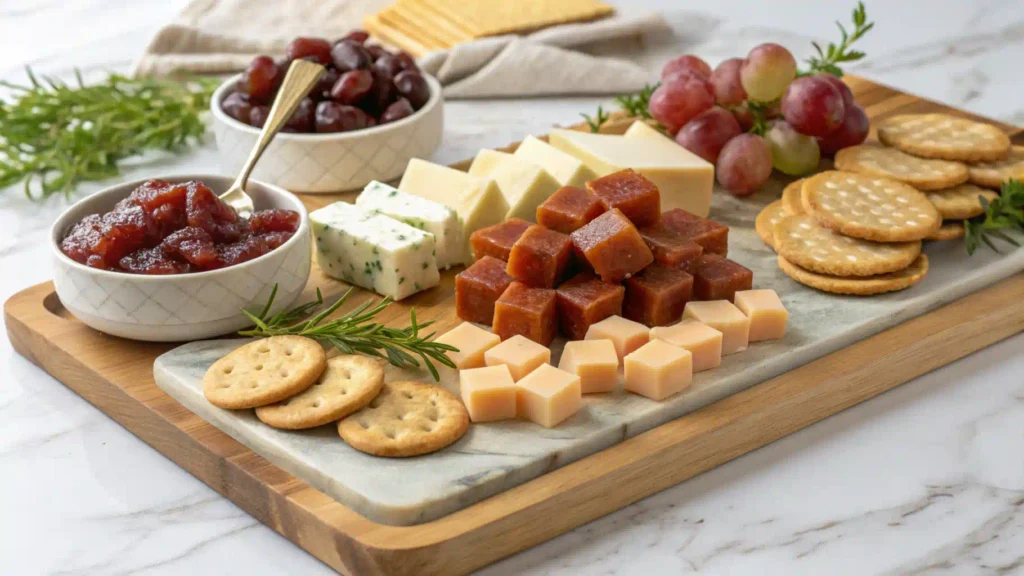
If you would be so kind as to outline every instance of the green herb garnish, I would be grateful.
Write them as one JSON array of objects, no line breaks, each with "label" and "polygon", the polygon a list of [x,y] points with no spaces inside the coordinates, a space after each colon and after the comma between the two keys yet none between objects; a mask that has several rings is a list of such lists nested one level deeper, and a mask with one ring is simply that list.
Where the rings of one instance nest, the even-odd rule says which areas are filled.
[{"label": "green herb garnish", "polygon": [[649,111],[649,103],[651,96],[656,89],[660,86],[660,82],[652,84],[647,84],[636,94],[616,96],[615,101],[630,117],[639,117],[647,119],[653,119]]},{"label": "green herb garnish", "polygon": [[324,302],[319,288],[316,300],[268,316],[277,292],[276,284],[267,302],[259,315],[241,310],[256,326],[238,333],[243,336],[264,337],[284,335],[306,336],[331,345],[347,354],[363,354],[384,359],[400,369],[420,368],[420,358],[435,380],[441,379],[433,361],[452,368],[456,367],[446,352],[459,352],[456,347],[431,340],[435,333],[420,336],[419,332],[432,325],[433,321],[418,324],[414,310],[410,308],[410,325],[405,328],[393,328],[374,323],[373,319],[393,301],[387,296],[375,305],[369,300],[337,318],[330,320],[326,319],[344,304],[353,289],[349,289],[333,304],[306,321],[301,320],[320,308]]},{"label": "green herb garnish", "polygon": [[965,247],[968,254],[972,256],[982,242],[998,254],[999,251],[991,239],[995,238],[1019,247],[1020,243],[1004,232],[1010,230],[1024,232],[1024,185],[1020,180],[1008,179],[1002,184],[1000,197],[994,199],[990,202],[981,195],[979,200],[985,210],[984,214],[965,221]]},{"label": "green herb garnish", "polygon": [[23,182],[25,195],[38,201],[60,192],[68,197],[79,182],[110,178],[120,174],[119,162],[155,150],[178,152],[201,138],[207,128],[199,115],[207,109],[210,98],[218,83],[217,79],[200,79],[184,82],[148,79],[133,79],[113,73],[101,84],[85,85],[79,72],[75,70],[75,84],[69,85],[52,78],[38,77],[28,68],[29,85],[25,86],[0,81],[0,85],[13,91],[13,100],[0,100],[0,189]]},{"label": "green herb garnish", "polygon": [[583,113],[579,114],[584,118],[592,133],[598,133],[602,125],[609,119],[609,115],[604,111],[602,106],[598,106],[597,112],[595,118]]},{"label": "green herb garnish", "polygon": [[802,74],[809,74],[819,72],[824,72],[840,77],[844,74],[839,64],[857,61],[865,58],[865,52],[850,50],[850,46],[875,26],[873,22],[867,22],[866,10],[862,2],[858,2],[857,7],[853,10],[852,19],[855,28],[851,34],[839,21],[835,22],[841,34],[841,40],[839,44],[829,43],[828,48],[824,51],[817,42],[812,42],[818,56],[807,59],[809,71]]}]

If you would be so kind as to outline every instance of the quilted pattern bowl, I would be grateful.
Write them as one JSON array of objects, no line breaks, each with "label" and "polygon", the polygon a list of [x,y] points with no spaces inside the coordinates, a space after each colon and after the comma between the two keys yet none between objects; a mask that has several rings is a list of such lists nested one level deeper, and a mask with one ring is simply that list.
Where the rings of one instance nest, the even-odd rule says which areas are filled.
[{"label": "quilted pattern bowl", "polygon": [[[440,144],[443,131],[443,102],[440,83],[430,75],[423,74],[431,89],[431,97],[423,107],[410,116],[395,122],[357,131],[329,134],[278,133],[256,166],[252,176],[260,181],[268,182],[295,192],[326,193],[361,188],[372,180],[389,181],[402,175],[410,158],[429,158]],[[238,173],[256,142],[259,130],[231,118],[219,106],[241,75],[230,78],[218,88],[211,100],[211,110],[214,120],[213,127],[222,169],[226,173]]]},{"label": "quilted pattern bowl", "polygon": [[[159,276],[138,275],[95,269],[71,260],[59,248],[59,243],[68,230],[85,216],[110,210],[145,180],[139,180],[110,187],[74,204],[57,219],[50,231],[53,270],[56,292],[65,308],[86,325],[105,333],[135,340],[156,341],[181,341],[208,338],[233,332],[250,325],[239,311],[243,308],[257,312],[269,297],[274,284],[278,285],[274,312],[292,304],[307,283],[311,264],[310,231],[307,211],[297,197],[279,187],[250,180],[246,188],[257,209],[281,208],[296,211],[301,215],[300,226],[295,235],[278,248],[256,259],[218,270],[187,274]],[[215,192],[227,190],[234,178],[210,175],[183,175],[162,178],[171,182],[201,180]]]}]

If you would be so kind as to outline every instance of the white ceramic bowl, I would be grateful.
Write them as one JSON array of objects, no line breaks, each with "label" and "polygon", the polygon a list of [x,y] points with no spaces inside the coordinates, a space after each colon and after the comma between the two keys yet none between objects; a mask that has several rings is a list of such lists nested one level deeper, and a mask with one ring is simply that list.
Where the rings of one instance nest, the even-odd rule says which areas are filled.
[{"label": "white ceramic bowl", "polygon": [[[326,193],[361,188],[372,180],[388,181],[400,177],[411,158],[429,158],[440,144],[443,131],[443,102],[440,83],[431,76],[423,73],[432,93],[428,102],[411,116],[398,121],[362,130],[331,134],[278,133],[256,166],[252,177],[297,192]],[[222,168],[225,173],[238,173],[256,142],[259,130],[229,117],[219,106],[236,84],[240,74],[230,78],[219,87],[211,99],[211,110],[214,120],[214,131]]]},{"label": "white ceramic bowl", "polygon": [[[90,268],[69,258],[59,249],[59,243],[70,228],[87,215],[107,212],[120,200],[126,197],[145,180],[140,180],[110,187],[78,202],[65,211],[52,226],[50,234],[54,281],[57,294],[65,308],[85,324],[104,333],[136,340],[155,341],[181,341],[208,338],[233,332],[251,325],[239,311],[243,308],[258,312],[269,296],[274,284],[278,285],[274,312],[293,303],[306,284],[310,271],[310,230],[307,211],[296,196],[279,187],[249,179],[247,190],[257,209],[281,208],[298,212],[301,217],[299,228],[292,238],[276,249],[258,258],[233,266],[211,271],[174,275],[137,275]],[[162,178],[171,182],[201,180],[215,192],[226,190],[234,179],[229,177],[196,174]]]}]

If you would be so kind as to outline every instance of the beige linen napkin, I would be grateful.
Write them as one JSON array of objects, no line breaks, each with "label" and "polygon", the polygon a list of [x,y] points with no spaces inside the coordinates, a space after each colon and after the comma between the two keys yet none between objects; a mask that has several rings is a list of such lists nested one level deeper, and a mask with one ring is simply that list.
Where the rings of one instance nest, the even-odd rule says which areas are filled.
[{"label": "beige linen napkin", "polygon": [[[456,46],[450,50],[432,53],[420,59],[420,66],[441,80],[447,98],[518,97],[564,94],[612,94],[639,90],[651,77],[641,66],[619,58],[591,55],[615,53],[617,47],[632,47],[646,35],[666,32],[668,24],[657,14],[634,16],[618,16],[594,22],[555,26],[524,37],[506,36],[487,38]],[[359,26],[363,16],[388,6],[393,0],[193,0],[178,16],[175,21],[159,31],[136,64],[136,76],[166,76],[183,73],[222,74],[240,71],[258,54],[281,54],[292,38],[302,35],[336,38]]]}]

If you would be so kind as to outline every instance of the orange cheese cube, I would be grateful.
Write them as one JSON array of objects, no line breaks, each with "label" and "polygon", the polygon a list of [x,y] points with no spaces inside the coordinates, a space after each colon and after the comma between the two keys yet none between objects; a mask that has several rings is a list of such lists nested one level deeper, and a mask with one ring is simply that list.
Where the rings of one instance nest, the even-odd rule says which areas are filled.
[{"label": "orange cheese cube", "polygon": [[515,418],[517,409],[516,388],[510,372],[506,364],[460,371],[460,391],[462,399],[473,422],[487,422]]},{"label": "orange cheese cube", "polygon": [[653,340],[625,357],[624,362],[625,381],[624,388],[629,391],[660,401],[681,391],[689,386],[692,380],[692,356],[690,352],[660,340]]},{"label": "orange cheese cube", "polygon": [[579,377],[547,364],[543,364],[516,384],[517,412],[519,416],[548,428],[552,428],[579,410],[581,403],[581,386]]},{"label": "orange cheese cube", "polygon": [[671,326],[653,328],[650,335],[652,340],[657,339],[690,351],[693,357],[692,362],[694,372],[717,368],[721,363],[723,336],[722,332],[695,320],[686,319],[681,322]]},{"label": "orange cheese cube", "polygon": [[748,346],[750,327],[750,319],[738,308],[727,300],[716,300],[714,301],[690,302],[686,304],[683,317],[693,319],[703,323],[721,332],[723,336],[722,349],[722,355],[728,355],[745,350]]},{"label": "orange cheese cube", "polygon": [[488,366],[507,365],[514,381],[518,381],[540,366],[550,362],[550,349],[535,342],[521,335],[516,335],[491,348],[484,353],[485,363]]},{"label": "orange cheese cube", "polygon": [[735,304],[750,320],[750,330],[749,341],[751,342],[780,339],[784,337],[788,316],[788,312],[775,291],[770,289],[736,291]]},{"label": "orange cheese cube", "polygon": [[499,336],[468,322],[463,322],[459,326],[436,338],[436,342],[448,344],[458,348],[457,352],[447,352],[447,356],[453,361],[458,369],[478,368],[485,366],[484,353],[500,343]]},{"label": "orange cheese cube", "polygon": [[593,340],[573,341],[566,344],[557,368],[576,375],[580,378],[582,394],[610,392],[617,386],[619,361],[615,347],[610,339]]},{"label": "orange cheese cube", "polygon": [[606,339],[611,340],[620,361],[627,355],[645,344],[649,341],[649,328],[642,324],[616,315],[607,318],[591,325],[585,335],[585,340]]}]

